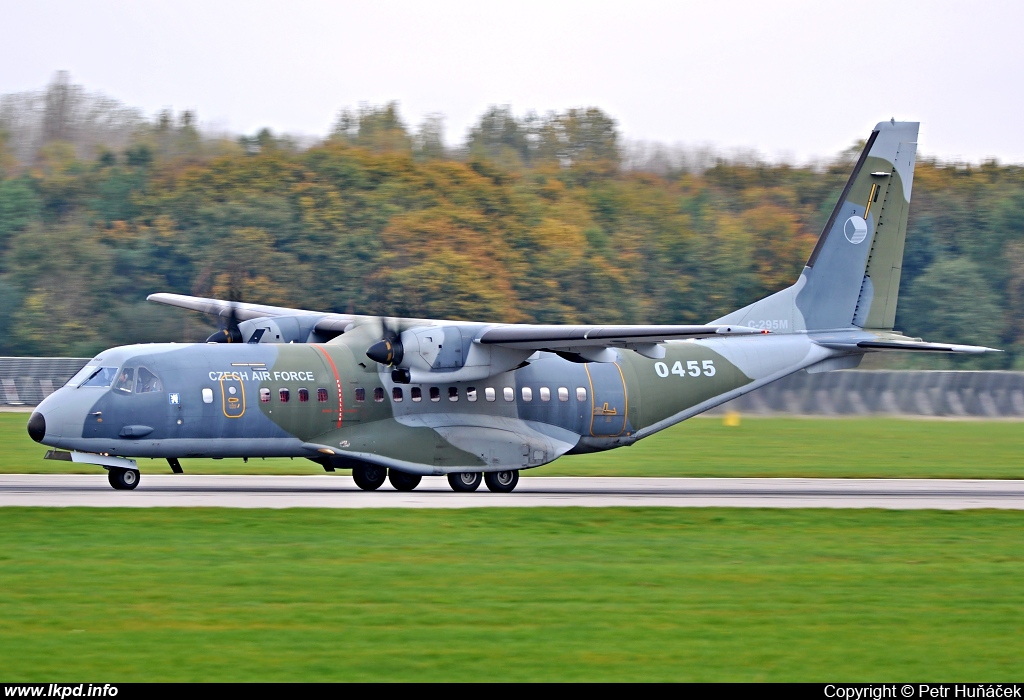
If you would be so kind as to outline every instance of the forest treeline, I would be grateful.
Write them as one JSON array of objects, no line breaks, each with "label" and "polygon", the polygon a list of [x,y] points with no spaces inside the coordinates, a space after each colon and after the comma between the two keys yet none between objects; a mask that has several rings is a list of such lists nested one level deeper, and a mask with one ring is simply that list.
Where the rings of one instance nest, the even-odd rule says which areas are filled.
[{"label": "forest treeline", "polygon": [[[212,329],[193,315],[144,302],[147,293],[166,291],[344,312],[517,322],[568,323],[704,323],[793,282],[853,167],[857,146],[816,167],[722,160],[697,168],[677,158],[631,159],[612,118],[597,108],[517,117],[509,107],[490,108],[457,148],[445,145],[440,117],[410,129],[394,104],[342,112],[331,134],[311,144],[263,131],[250,137],[215,137],[199,132],[193,115],[164,113],[150,120],[114,101],[97,98],[60,76],[44,91],[0,99],[0,355],[90,355],[107,346],[134,342],[202,340]],[[896,326],[912,336],[1002,347],[1009,352],[960,367],[1024,368],[1024,168],[992,162],[969,166],[918,160]],[[909,358],[903,365],[946,367],[950,358]]]}]

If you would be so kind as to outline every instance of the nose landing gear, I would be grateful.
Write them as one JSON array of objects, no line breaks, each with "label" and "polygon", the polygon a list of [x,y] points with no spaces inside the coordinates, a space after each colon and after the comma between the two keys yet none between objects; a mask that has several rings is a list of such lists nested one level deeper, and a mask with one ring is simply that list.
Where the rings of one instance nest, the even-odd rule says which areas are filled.
[{"label": "nose landing gear", "polygon": [[140,475],[137,470],[114,467],[108,468],[108,481],[113,488],[117,490],[133,490],[138,486],[140,479]]}]

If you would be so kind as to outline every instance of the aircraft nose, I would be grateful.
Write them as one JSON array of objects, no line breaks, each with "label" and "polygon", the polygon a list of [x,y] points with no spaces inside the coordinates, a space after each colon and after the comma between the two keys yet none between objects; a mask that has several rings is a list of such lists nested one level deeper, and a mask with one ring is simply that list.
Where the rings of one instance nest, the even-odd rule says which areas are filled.
[{"label": "aircraft nose", "polygon": [[41,442],[45,436],[46,430],[46,422],[44,416],[38,412],[33,412],[31,415],[27,425],[27,430],[30,437],[37,442]]}]

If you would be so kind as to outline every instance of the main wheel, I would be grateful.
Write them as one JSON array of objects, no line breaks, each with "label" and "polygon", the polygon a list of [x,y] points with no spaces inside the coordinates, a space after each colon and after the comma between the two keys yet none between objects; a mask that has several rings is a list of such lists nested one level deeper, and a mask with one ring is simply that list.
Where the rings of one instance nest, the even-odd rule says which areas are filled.
[{"label": "main wheel", "polygon": [[108,471],[108,481],[113,488],[117,490],[133,490],[138,486],[140,479],[140,473],[136,470],[112,467]]},{"label": "main wheel", "polygon": [[478,489],[482,480],[480,472],[463,472],[461,473],[448,473],[447,478],[451,488],[457,492],[472,492]]},{"label": "main wheel", "polygon": [[518,483],[519,477],[519,470],[509,470],[507,471],[489,472],[484,474],[484,479],[489,490],[493,492],[506,493],[513,491]]},{"label": "main wheel", "polygon": [[360,489],[370,491],[378,489],[384,482],[387,477],[387,469],[381,466],[366,464],[368,465],[358,465],[352,468],[352,477],[356,484]]},{"label": "main wheel", "polygon": [[399,471],[391,468],[388,473],[388,478],[393,487],[399,491],[410,491],[416,488],[421,481],[422,476]]}]

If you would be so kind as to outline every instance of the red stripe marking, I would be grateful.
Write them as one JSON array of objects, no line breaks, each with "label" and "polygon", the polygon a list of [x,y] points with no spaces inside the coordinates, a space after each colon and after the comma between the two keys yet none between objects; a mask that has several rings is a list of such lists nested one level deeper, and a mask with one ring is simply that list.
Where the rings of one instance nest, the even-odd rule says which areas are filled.
[{"label": "red stripe marking", "polygon": [[338,371],[333,360],[323,347],[319,345],[313,345],[322,353],[329,363],[334,374],[336,382],[338,397],[338,413],[337,428],[342,427],[342,419],[344,410],[342,384],[339,375]]}]

